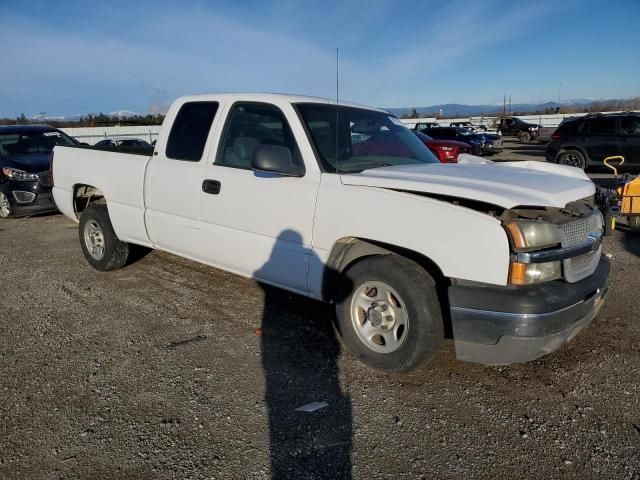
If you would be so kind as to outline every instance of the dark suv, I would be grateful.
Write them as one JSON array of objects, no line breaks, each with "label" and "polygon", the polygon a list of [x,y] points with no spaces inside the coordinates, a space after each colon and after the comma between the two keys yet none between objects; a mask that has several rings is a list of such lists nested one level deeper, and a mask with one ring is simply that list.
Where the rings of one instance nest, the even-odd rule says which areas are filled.
[{"label": "dark suv", "polygon": [[10,126],[0,126],[0,219],[16,216],[24,216],[57,210],[51,193],[52,183],[50,172],[50,155],[55,145],[74,146],[79,143],[56,128],[44,125],[12,125]]},{"label": "dark suv", "polygon": [[614,114],[596,114],[566,119],[551,136],[551,140],[546,147],[546,161],[573,166],[583,169],[589,166],[602,165],[605,158],[611,156],[620,155],[625,158],[625,165],[631,164],[636,166],[640,165],[640,113],[618,113]]}]

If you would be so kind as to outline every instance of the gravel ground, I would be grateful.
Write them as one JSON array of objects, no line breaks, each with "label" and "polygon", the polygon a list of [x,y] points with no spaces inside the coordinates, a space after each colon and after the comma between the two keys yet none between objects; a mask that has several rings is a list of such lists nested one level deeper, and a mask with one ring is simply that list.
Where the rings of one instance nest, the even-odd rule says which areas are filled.
[{"label": "gravel ground", "polygon": [[[0,479],[342,478],[371,479],[524,478],[640,478],[639,332],[638,308],[640,238],[621,230],[605,241],[605,251],[613,255],[610,295],[594,324],[557,352],[532,363],[490,368],[456,361],[451,340],[430,364],[406,376],[388,376],[366,369],[348,356],[333,332],[331,310],[322,304],[262,286],[254,282],[163,253],[153,252],[123,270],[102,274],[91,269],[80,252],[75,224],[59,215],[0,222],[0,270],[3,286],[0,310]],[[313,413],[295,412],[295,408],[313,401],[327,401],[328,407]]]}]

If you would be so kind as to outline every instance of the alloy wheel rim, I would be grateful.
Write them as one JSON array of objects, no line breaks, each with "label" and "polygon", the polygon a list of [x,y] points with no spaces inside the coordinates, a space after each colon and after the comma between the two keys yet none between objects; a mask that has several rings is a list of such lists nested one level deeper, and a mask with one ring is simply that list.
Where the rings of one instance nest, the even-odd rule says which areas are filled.
[{"label": "alloy wheel rim", "polygon": [[104,258],[105,250],[105,243],[103,231],[99,224],[96,221],[92,220],[85,225],[84,234],[85,245],[91,257],[98,261],[102,260]]},{"label": "alloy wheel rim", "polygon": [[576,167],[581,167],[581,160],[576,154],[570,153],[564,156],[561,163],[565,165]]},{"label": "alloy wheel rim", "polygon": [[0,217],[5,218],[9,217],[11,213],[11,208],[10,203],[7,197],[4,193],[0,192]]},{"label": "alloy wheel rim", "polygon": [[353,327],[359,339],[370,349],[376,352],[388,354],[398,350],[406,340],[409,330],[409,318],[405,303],[396,290],[384,282],[378,281],[370,281],[364,283],[356,289],[352,297],[350,310]]}]

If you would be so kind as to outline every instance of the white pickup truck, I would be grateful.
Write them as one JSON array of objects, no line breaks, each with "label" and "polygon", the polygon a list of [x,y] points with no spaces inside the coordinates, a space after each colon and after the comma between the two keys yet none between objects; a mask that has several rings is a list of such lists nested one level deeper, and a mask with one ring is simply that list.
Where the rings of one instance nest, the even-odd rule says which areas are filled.
[{"label": "white pickup truck", "polygon": [[609,261],[601,252],[602,217],[593,204],[594,184],[579,169],[538,162],[441,164],[408,128],[386,111],[318,98],[275,94],[212,94],[179,98],[169,109],[154,151],[129,153],[113,152],[87,147],[55,147],[52,163],[55,201],[62,213],[79,223],[79,241],[87,261],[101,271],[124,267],[133,245],[159,249],[336,305],[337,324],[349,351],[367,365],[386,370],[409,370],[437,353],[446,335],[453,338],[459,359],[494,364],[527,361],[555,350],[591,322],[605,298]]}]

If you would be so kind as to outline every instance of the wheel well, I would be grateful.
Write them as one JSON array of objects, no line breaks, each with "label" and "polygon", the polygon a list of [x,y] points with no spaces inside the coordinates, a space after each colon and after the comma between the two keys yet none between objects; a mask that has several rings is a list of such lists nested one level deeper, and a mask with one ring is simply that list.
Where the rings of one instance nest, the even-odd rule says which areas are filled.
[{"label": "wheel well", "polygon": [[393,254],[400,255],[416,262],[430,274],[439,286],[448,287],[449,282],[435,262],[422,254],[402,247],[373,240],[354,237],[346,237],[337,241],[333,247],[324,271],[322,289],[323,297],[327,300],[334,300],[336,285],[341,274],[354,262],[368,256]]},{"label": "wheel well", "polygon": [[347,237],[337,241],[334,245],[324,270],[322,290],[323,298],[328,301],[335,301],[337,287],[341,274],[353,263],[365,257],[376,255],[388,255],[392,254],[399,255],[414,261],[430,274],[436,283],[436,291],[441,308],[446,338],[453,338],[453,333],[449,306],[448,289],[451,283],[435,262],[422,254],[412,250],[378,241],[354,237]]},{"label": "wheel well", "polygon": [[106,204],[106,199],[101,191],[97,188],[90,185],[79,184],[74,186],[73,195],[74,210],[78,219],[83,210],[84,211],[89,204]]},{"label": "wheel well", "polygon": [[585,161],[585,165],[586,164],[590,162],[590,160],[586,152],[583,148],[576,146],[570,145],[566,145],[568,146],[562,146],[558,151],[555,158],[555,163],[557,163],[557,161],[561,154],[567,152],[565,151],[574,150],[579,151],[584,157]]}]

